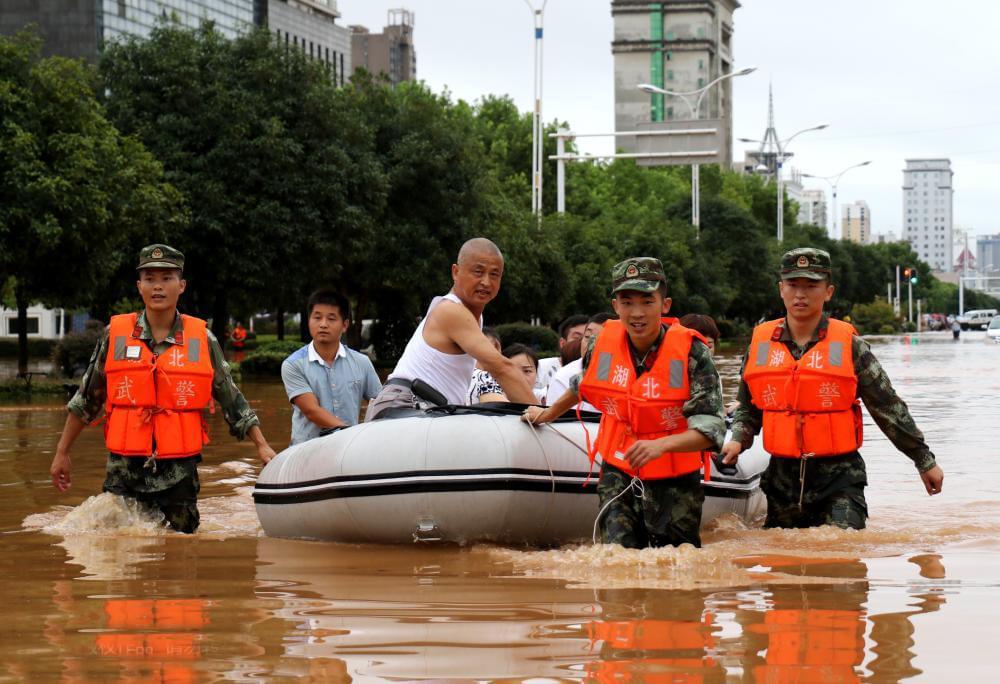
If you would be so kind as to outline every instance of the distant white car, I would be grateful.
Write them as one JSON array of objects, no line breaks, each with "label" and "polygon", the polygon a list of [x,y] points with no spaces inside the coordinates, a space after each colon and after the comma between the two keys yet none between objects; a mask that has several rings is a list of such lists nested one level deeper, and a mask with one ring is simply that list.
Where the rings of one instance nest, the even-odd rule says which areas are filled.
[{"label": "distant white car", "polygon": [[992,319],[998,315],[997,309],[983,309],[981,310],[970,310],[965,312],[965,314],[956,318],[960,325],[962,330],[982,330],[986,329]]},{"label": "distant white car", "polygon": [[986,332],[987,338],[1000,342],[1000,316],[997,316],[992,319],[987,328]]}]

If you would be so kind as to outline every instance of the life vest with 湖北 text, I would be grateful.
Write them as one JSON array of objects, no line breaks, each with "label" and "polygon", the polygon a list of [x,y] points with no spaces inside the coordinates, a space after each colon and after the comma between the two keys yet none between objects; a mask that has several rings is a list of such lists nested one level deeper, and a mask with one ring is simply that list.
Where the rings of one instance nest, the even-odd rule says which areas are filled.
[{"label": "life vest with \u6e56\u5317 text", "polygon": [[629,446],[640,440],[650,440],[684,432],[689,428],[681,408],[690,398],[688,371],[691,345],[694,338],[703,339],[699,333],[683,326],[674,318],[662,318],[661,322],[668,327],[661,341],[653,367],[637,379],[629,345],[627,332],[621,321],[608,321],[595,342],[590,361],[580,385],[580,396],[603,412],[597,436],[590,456],[600,455],[603,461],[642,479],[666,479],[688,474],[702,468],[702,454],[698,452],[666,452],[636,471],[623,457]]}]

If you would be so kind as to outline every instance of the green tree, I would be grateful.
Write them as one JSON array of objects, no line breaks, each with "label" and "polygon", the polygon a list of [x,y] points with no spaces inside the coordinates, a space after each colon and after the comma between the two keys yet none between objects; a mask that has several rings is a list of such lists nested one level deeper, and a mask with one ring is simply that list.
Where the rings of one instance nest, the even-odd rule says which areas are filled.
[{"label": "green tree", "polygon": [[121,135],[109,121],[95,95],[93,74],[80,62],[58,57],[40,59],[41,41],[27,32],[8,39],[0,37],[0,244],[0,282],[13,277],[15,303],[18,310],[19,374],[27,370],[27,306],[35,301],[62,306],[88,305],[94,293],[127,256],[120,247],[141,230],[161,231],[184,222],[181,195],[162,179],[162,168],[137,139]]},{"label": "green tree", "polygon": [[132,39],[108,47],[100,63],[110,115],[121,129],[138,136],[163,162],[167,177],[184,191],[192,211],[190,223],[169,236],[174,245],[187,252],[188,308],[212,318],[215,335],[222,336],[232,309],[297,308],[318,278],[340,274],[350,234],[369,233],[384,198],[384,179],[370,155],[370,133],[340,97],[326,68],[279,44],[263,29],[229,41],[208,24],[195,31],[167,25],[156,28],[148,39]]}]

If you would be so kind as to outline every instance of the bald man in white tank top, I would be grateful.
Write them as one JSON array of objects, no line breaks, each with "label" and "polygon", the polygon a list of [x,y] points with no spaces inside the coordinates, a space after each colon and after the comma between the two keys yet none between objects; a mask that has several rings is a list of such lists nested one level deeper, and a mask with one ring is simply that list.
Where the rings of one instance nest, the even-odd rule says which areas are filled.
[{"label": "bald man in white tank top", "polygon": [[418,408],[418,401],[411,389],[412,380],[419,379],[427,383],[444,395],[449,404],[465,404],[465,394],[477,361],[498,380],[508,398],[514,402],[532,404],[537,401],[525,377],[516,364],[502,355],[482,333],[482,314],[485,306],[498,295],[504,266],[502,253],[494,243],[484,238],[474,238],[464,243],[452,268],[453,287],[448,294],[434,299],[381,392],[370,404],[366,413],[366,422],[375,419],[385,410],[391,408]]}]

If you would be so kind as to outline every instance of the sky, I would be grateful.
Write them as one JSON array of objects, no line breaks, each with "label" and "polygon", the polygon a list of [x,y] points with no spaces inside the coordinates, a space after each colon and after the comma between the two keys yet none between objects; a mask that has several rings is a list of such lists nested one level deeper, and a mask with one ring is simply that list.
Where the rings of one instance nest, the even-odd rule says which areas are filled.
[{"label": "sky", "polygon": [[[769,83],[774,89],[776,131],[782,139],[814,124],[829,123],[829,129],[799,135],[788,149],[795,155],[786,165],[816,176],[831,176],[856,163],[871,160],[873,164],[847,172],[838,185],[838,205],[865,199],[871,208],[873,233],[900,233],[902,210],[902,172],[907,158],[944,157],[952,159],[955,225],[973,234],[1000,234],[1000,58],[995,27],[1000,25],[1000,3],[989,0],[835,0],[744,0],[734,16],[734,69],[756,66],[756,73],[734,79],[734,137],[761,138],[766,128]],[[341,24],[362,24],[377,32],[384,24],[388,8],[404,7],[414,12],[418,78],[440,93],[447,88],[453,98],[472,102],[487,94],[509,94],[525,112],[531,108],[533,89],[533,20],[528,4],[541,8],[543,0],[340,0]],[[613,25],[609,0],[546,0],[542,116],[567,122],[578,133],[608,133],[614,129]],[[600,154],[614,151],[611,138],[578,139],[581,151]],[[826,183],[804,179],[804,186],[828,190]],[[745,144],[734,143],[734,158],[742,160]]]}]

